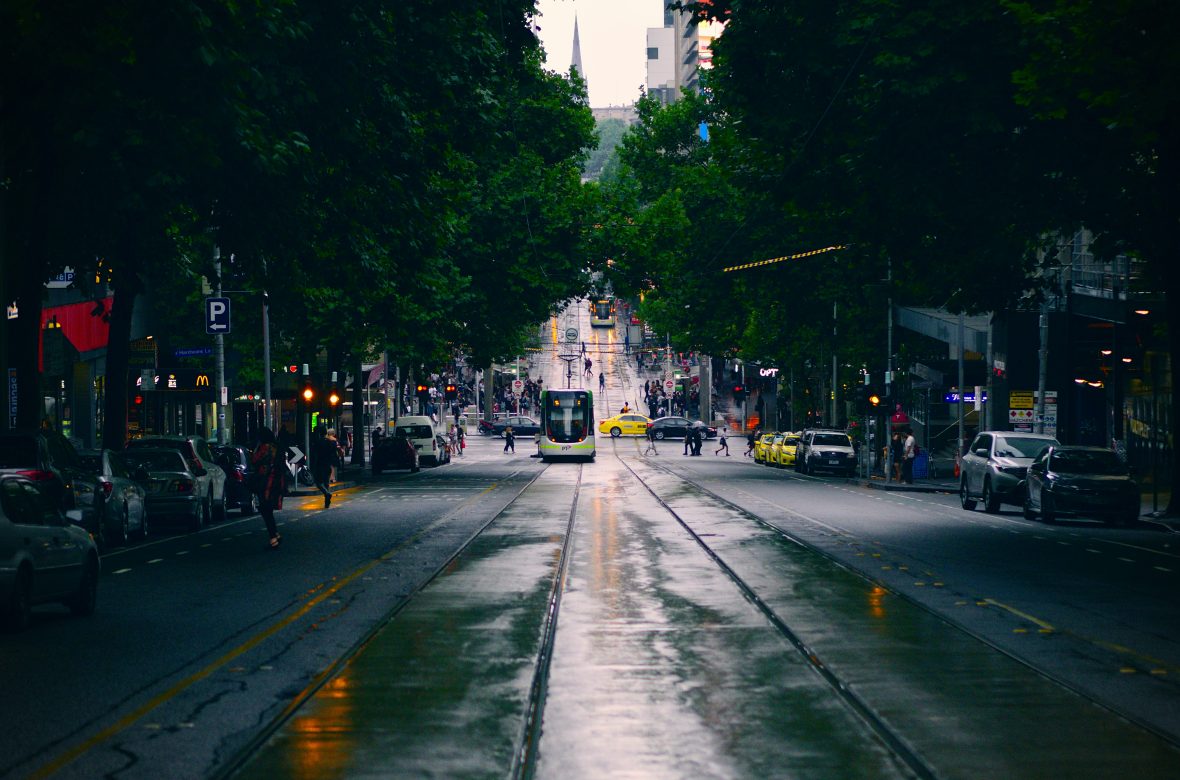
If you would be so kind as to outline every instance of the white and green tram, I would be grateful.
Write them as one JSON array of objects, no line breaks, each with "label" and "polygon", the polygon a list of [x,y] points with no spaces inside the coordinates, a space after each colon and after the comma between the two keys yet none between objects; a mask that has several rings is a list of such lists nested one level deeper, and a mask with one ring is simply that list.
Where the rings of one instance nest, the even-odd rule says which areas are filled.
[{"label": "white and green tram", "polygon": [[540,401],[540,430],[538,436],[539,453],[544,461],[567,460],[593,460],[596,455],[592,391],[580,388],[570,389],[547,389],[542,391]]}]

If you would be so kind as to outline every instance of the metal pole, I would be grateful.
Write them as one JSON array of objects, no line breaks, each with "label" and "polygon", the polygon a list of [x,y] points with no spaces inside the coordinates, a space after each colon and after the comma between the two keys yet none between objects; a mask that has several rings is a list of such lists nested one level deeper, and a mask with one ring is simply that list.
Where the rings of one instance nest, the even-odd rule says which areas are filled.
[{"label": "metal pole", "polygon": [[993,386],[994,368],[993,333],[994,311],[988,314],[987,346],[986,365],[987,373],[985,387],[987,401],[983,401],[979,430],[988,431],[992,429],[991,413],[991,399],[994,398]]},{"label": "metal pole", "polygon": [[884,395],[886,399],[892,398],[890,387],[892,380],[892,355],[893,333],[892,299],[891,290],[892,270],[891,255],[887,257],[887,276],[886,280],[887,288],[887,356],[884,389]]},{"label": "metal pole", "polygon": [[[304,455],[310,464],[310,429],[311,417],[309,404],[304,400],[303,404],[304,410],[304,435],[303,439],[304,447]],[[302,375],[305,381],[310,377],[309,364],[302,364]],[[299,394],[301,398],[302,391]]]},{"label": "metal pole", "polygon": [[[217,443],[223,445],[227,443],[225,427],[226,423],[225,405],[224,401],[228,400],[225,382],[225,369],[224,336],[221,332],[214,335],[216,368],[215,375],[216,395],[214,404],[218,411],[217,422]],[[222,297],[222,281],[220,251],[218,246],[214,245],[213,250],[213,257],[216,280],[216,297]]]},{"label": "metal pole", "polygon": [[836,352],[837,340],[837,303],[833,301],[833,342],[832,365],[831,423],[832,427],[837,427],[838,420],[837,407],[837,401],[838,393],[837,386],[838,382],[837,377],[837,356]]},{"label": "metal pole", "polygon": [[1035,432],[1039,434],[1044,432],[1044,419],[1048,364],[1048,340],[1049,336],[1048,315],[1048,301],[1047,296],[1042,302],[1039,320],[1039,330],[1040,346],[1039,351],[1038,394],[1036,408]]},{"label": "metal pole", "polygon": [[957,455],[962,455],[965,442],[965,394],[964,390],[965,376],[964,356],[965,346],[965,314],[961,310],[958,320],[958,380],[959,402]]},{"label": "metal pole", "polygon": [[264,383],[264,415],[265,425],[273,431],[275,430],[271,401],[272,396],[271,383],[270,343],[269,330],[269,317],[268,310],[269,298],[268,293],[264,289],[262,300],[263,367]]}]

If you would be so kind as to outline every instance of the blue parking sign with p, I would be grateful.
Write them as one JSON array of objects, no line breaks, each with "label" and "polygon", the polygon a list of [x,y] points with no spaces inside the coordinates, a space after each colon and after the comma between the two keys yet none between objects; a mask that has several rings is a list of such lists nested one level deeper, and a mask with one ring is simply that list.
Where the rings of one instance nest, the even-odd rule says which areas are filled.
[{"label": "blue parking sign with p", "polygon": [[205,299],[206,332],[213,335],[230,333],[230,299],[223,297],[211,297]]}]

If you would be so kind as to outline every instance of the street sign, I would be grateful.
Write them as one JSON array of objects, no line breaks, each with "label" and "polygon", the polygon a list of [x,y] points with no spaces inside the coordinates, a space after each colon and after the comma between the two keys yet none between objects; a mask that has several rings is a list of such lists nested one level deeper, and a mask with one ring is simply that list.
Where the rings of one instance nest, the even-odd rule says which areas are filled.
[{"label": "street sign", "polygon": [[210,297],[205,299],[205,309],[206,329],[207,335],[230,334],[230,299],[223,297]]},{"label": "street sign", "polygon": [[180,348],[174,349],[174,356],[177,358],[203,357],[212,356],[213,352],[213,347],[200,347],[198,348]]},{"label": "street sign", "polygon": [[574,342],[578,340],[578,330],[571,327],[566,329],[565,333],[565,337],[567,342]]},{"label": "street sign", "polygon": [[519,393],[524,390],[524,383],[521,379],[517,379],[512,381],[512,388],[514,392]]},{"label": "street sign", "polygon": [[666,392],[671,393],[675,390],[675,381],[671,379],[667,379],[664,383],[664,388]]}]

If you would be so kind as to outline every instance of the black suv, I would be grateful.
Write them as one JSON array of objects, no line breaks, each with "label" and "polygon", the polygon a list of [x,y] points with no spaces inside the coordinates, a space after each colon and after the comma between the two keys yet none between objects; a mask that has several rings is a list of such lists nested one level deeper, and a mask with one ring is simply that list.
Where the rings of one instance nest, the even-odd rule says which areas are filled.
[{"label": "black suv", "polygon": [[53,430],[25,431],[0,432],[0,470],[20,473],[36,482],[42,482],[64,511],[77,510],[81,512],[80,525],[94,537],[100,548],[104,546],[104,525],[101,521],[104,514],[104,495],[97,476],[85,468],[76,450],[64,436]]}]

